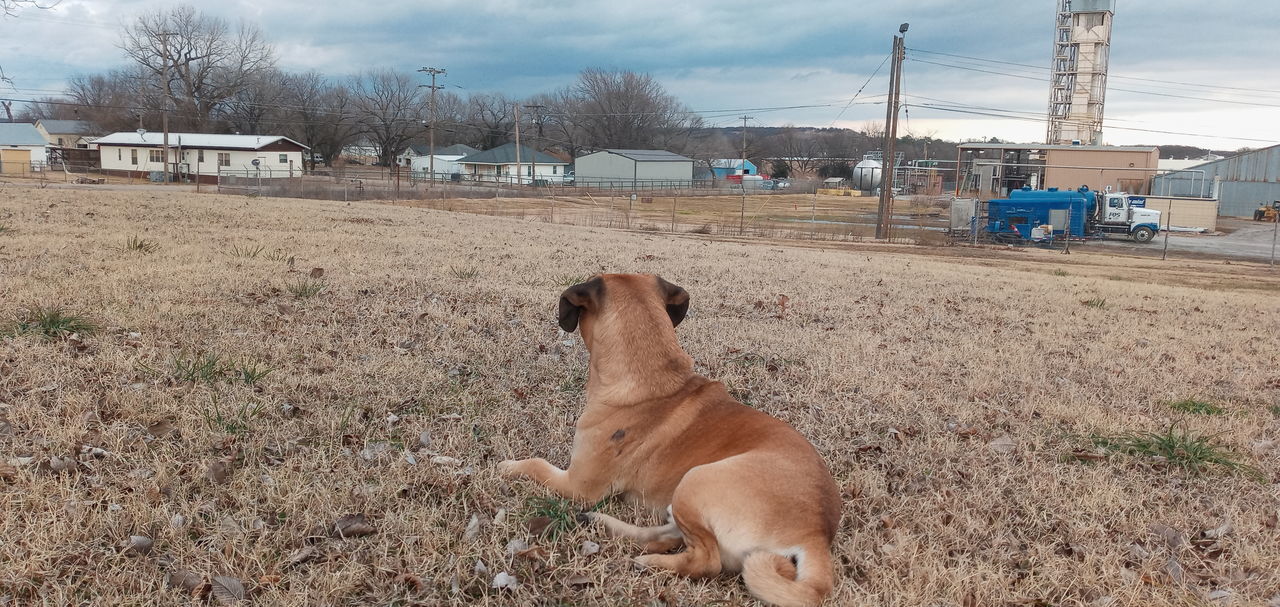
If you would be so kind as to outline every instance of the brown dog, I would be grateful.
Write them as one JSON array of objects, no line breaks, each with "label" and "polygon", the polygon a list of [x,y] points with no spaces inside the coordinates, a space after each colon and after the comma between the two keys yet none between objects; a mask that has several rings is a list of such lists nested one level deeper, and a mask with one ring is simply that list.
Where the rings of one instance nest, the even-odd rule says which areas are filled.
[{"label": "brown dog", "polygon": [[[830,472],[812,445],[786,423],[735,401],[721,384],[693,374],[691,358],[679,347],[674,330],[687,313],[689,297],[685,290],[652,275],[602,275],[566,289],[559,302],[559,325],[568,332],[578,328],[590,354],[586,409],[577,422],[570,464],[564,471],[542,459],[506,460],[498,466],[503,475],[529,477],[565,497],[591,502],[619,493],[669,514],[668,524],[644,529],[596,512],[586,515],[615,534],[643,542],[646,554],[636,561],[696,578],[741,571],[749,591],[762,600],[782,606],[819,604],[834,586],[830,549],[840,519],[841,499]],[[683,544],[684,552],[663,554]]]}]

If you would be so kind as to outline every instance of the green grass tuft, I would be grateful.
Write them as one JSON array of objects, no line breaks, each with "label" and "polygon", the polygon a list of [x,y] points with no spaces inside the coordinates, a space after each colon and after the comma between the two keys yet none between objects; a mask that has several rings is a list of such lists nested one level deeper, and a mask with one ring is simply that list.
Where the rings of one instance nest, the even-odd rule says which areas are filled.
[{"label": "green grass tuft", "polygon": [[449,273],[455,278],[461,280],[467,280],[475,278],[479,275],[479,270],[474,266],[451,266],[449,268]]},{"label": "green grass tuft", "polygon": [[1179,401],[1171,402],[1169,405],[1173,410],[1185,413],[1204,415],[1220,415],[1225,413],[1226,409],[1210,402],[1193,399],[1185,399]]},{"label": "green grass tuft", "polygon": [[16,233],[16,229],[12,227],[7,224],[0,224],[0,235],[11,235]]},{"label": "green grass tuft", "polygon": [[1268,409],[1272,415],[1277,416],[1275,417],[1280,417],[1280,405],[1271,405]]},{"label": "green grass tuft", "polygon": [[59,339],[75,334],[82,336],[89,336],[99,332],[99,325],[83,316],[69,312],[59,306],[37,306],[18,313],[17,319],[5,333],[15,335],[38,335],[47,339]]},{"label": "green grass tuft", "polygon": [[1104,298],[1095,297],[1090,299],[1081,301],[1082,305],[1093,308],[1101,309],[1105,308],[1107,304],[1107,300]]},{"label": "green grass tuft", "polygon": [[[579,525],[579,515],[583,512],[575,502],[568,499],[556,497],[539,497],[535,496],[525,499],[526,519],[544,517],[550,520],[542,534],[550,541],[554,541],[561,535],[570,532]],[[608,497],[591,506],[587,511],[596,511],[608,501]]]},{"label": "green grass tuft", "polygon": [[204,408],[201,414],[206,424],[210,429],[228,434],[242,434],[248,432],[252,420],[260,415],[265,408],[262,403],[244,402],[224,409],[220,403],[220,399],[216,393],[210,396],[210,405]]},{"label": "green grass tuft", "polygon": [[1052,271],[1052,275],[1062,277],[1069,276],[1068,272],[1064,270],[1060,269],[1056,269]]},{"label": "green grass tuft", "polygon": [[228,253],[234,257],[252,259],[256,258],[265,251],[265,247],[261,245],[244,246],[232,245]]},{"label": "green grass tuft", "polygon": [[590,279],[590,276],[578,274],[561,274],[554,277],[555,283],[559,286],[568,287],[585,282]]},{"label": "green grass tuft", "polygon": [[136,236],[132,236],[128,238],[123,249],[129,252],[135,252],[143,254],[150,254],[156,252],[159,248],[159,244],[154,241],[143,239]]},{"label": "green grass tuft", "polygon": [[284,262],[291,258],[292,256],[285,252],[279,249],[275,249],[262,255],[267,260],[275,262]]},{"label": "green grass tuft", "polygon": [[212,384],[227,377],[233,370],[233,366],[216,353],[209,353],[189,354],[184,351],[173,356],[171,363],[170,376],[180,382],[188,382]]},{"label": "green grass tuft", "polygon": [[304,278],[286,285],[286,289],[297,299],[305,299],[313,297],[320,294],[327,288],[327,284],[321,280],[312,280],[308,278]]},{"label": "green grass tuft", "polygon": [[1215,467],[1225,469],[1228,473],[1241,474],[1256,479],[1266,478],[1260,470],[1242,462],[1232,455],[1226,447],[1217,442],[1210,436],[1198,435],[1185,430],[1180,431],[1173,425],[1163,432],[1127,433],[1111,436],[1090,436],[1094,446],[1110,451],[1145,458],[1193,473],[1201,473]]}]

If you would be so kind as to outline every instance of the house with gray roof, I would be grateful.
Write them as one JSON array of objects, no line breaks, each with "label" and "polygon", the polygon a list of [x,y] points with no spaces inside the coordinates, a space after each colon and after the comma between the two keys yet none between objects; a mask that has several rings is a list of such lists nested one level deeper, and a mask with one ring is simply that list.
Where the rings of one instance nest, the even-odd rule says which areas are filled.
[{"label": "house with gray roof", "polygon": [[574,171],[575,185],[598,186],[654,187],[687,187],[693,180],[694,160],[665,150],[605,149],[575,158]]},{"label": "house with gray roof", "polygon": [[86,149],[90,147],[92,137],[96,134],[96,130],[91,123],[81,120],[51,120],[41,119],[36,121],[35,127],[50,146],[64,148],[77,148]]},{"label": "house with gray roof", "polygon": [[468,155],[457,160],[463,179],[506,183],[529,184],[538,181],[558,184],[563,182],[568,163],[560,159],[524,146],[519,146],[519,158],[517,159],[517,147],[512,142],[498,147]]},{"label": "house with gray roof", "polygon": [[22,175],[44,169],[47,163],[47,142],[33,124],[25,123],[0,123],[0,175]]},{"label": "house with gray roof", "polygon": [[416,172],[433,170],[438,175],[448,175],[462,172],[457,160],[480,151],[464,144],[455,144],[436,148],[434,162],[432,162],[430,147],[426,144],[413,144],[397,158],[397,164]]}]

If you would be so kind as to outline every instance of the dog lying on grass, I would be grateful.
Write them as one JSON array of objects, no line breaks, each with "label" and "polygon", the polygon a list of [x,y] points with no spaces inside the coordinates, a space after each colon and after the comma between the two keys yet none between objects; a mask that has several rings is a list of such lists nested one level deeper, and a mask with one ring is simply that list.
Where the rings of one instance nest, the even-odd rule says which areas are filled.
[{"label": "dog lying on grass", "polygon": [[499,471],[507,477],[529,477],[562,496],[590,503],[617,493],[667,513],[667,524],[642,528],[596,512],[584,515],[613,534],[641,542],[645,555],[636,559],[639,564],[698,578],[741,572],[749,592],[761,600],[780,606],[818,605],[831,591],[834,583],[830,549],[840,518],[841,498],[825,462],[806,439],[784,422],[736,401],[721,384],[692,373],[692,359],[680,348],[674,332],[689,308],[688,292],[656,276],[608,274],[568,288],[559,301],[559,325],[567,331],[579,330],[590,355],[586,408],[577,422],[570,464],[564,471],[539,458],[500,462]]}]

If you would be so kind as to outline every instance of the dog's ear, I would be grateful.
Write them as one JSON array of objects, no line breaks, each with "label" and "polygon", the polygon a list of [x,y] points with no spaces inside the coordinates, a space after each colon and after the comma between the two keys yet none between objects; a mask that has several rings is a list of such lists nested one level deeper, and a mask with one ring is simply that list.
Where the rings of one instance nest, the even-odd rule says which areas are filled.
[{"label": "dog's ear", "polygon": [[558,309],[558,318],[559,326],[567,332],[574,332],[578,327],[580,316],[584,308],[598,308],[599,304],[603,297],[604,285],[603,279],[597,276],[585,282],[574,285],[565,290],[560,297]]},{"label": "dog's ear", "polygon": [[660,277],[657,277],[658,285],[664,296],[667,312],[673,324],[673,327],[678,326],[685,317],[689,306],[689,295],[684,289],[665,280]]}]

